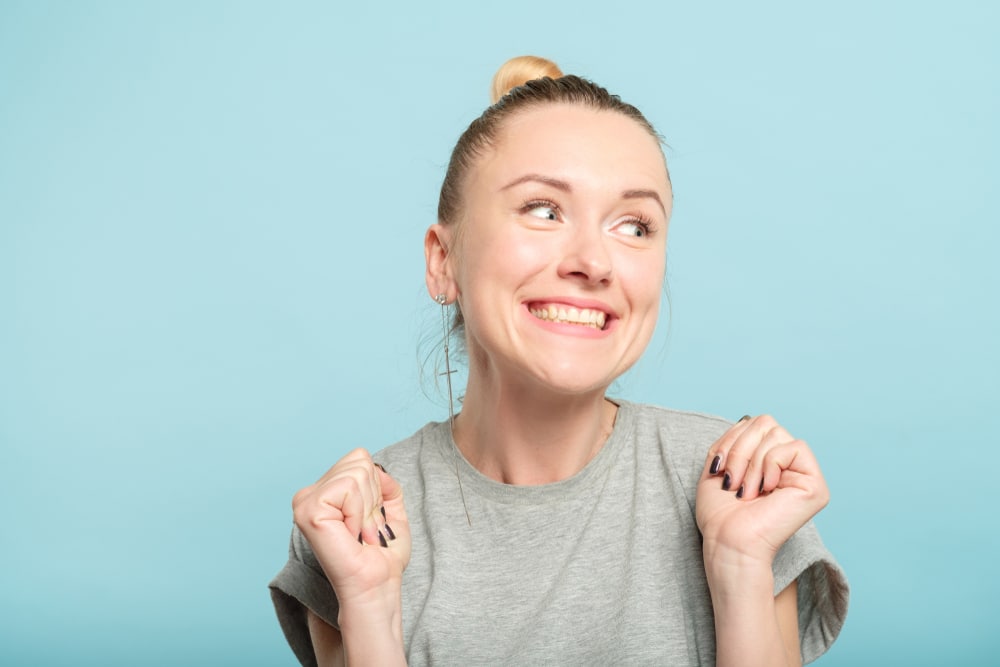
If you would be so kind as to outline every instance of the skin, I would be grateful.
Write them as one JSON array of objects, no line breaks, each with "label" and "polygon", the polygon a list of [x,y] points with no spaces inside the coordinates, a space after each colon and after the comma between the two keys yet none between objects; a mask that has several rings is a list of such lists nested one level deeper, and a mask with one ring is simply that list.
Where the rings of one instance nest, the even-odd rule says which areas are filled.
[{"label": "skin", "polygon": [[[566,479],[581,470],[595,455],[611,432],[617,408],[604,397],[609,385],[639,358],[651,338],[658,311],[672,195],[663,157],[656,140],[632,120],[618,114],[567,105],[550,105],[524,110],[508,120],[492,150],[481,157],[464,182],[462,219],[430,227],[425,238],[428,292],[460,303],[465,319],[470,366],[468,386],[454,430],[456,443],[465,457],[484,474],[507,484],[543,484]],[[795,584],[775,596],[771,566],[777,549],[829,501],[826,485],[810,449],[766,415],[737,422],[708,452],[697,494],[696,514],[715,614],[718,665],[800,665]],[[405,664],[402,640],[400,585],[410,553],[410,535],[400,486],[373,464],[367,451],[358,449],[342,459],[315,484],[300,491],[294,501],[295,520],[313,548],[340,601],[339,633],[310,612],[309,625],[319,664]],[[602,328],[550,320],[537,314],[550,305],[602,311],[607,322]]]},{"label": "skin", "polygon": [[[404,664],[400,595],[402,574],[410,558],[410,532],[400,487],[392,478],[376,466],[365,449],[357,449],[346,455],[314,484],[300,490],[293,499],[293,514],[295,522],[310,543],[340,602],[339,632],[309,611],[309,627],[319,665],[368,664],[393,665]],[[386,545],[381,546],[380,534]]]},{"label": "skin", "polygon": [[[458,222],[460,246],[452,253],[456,227],[437,224],[428,231],[425,243],[428,289],[460,303],[465,318],[470,370],[462,411],[455,425],[455,440],[469,461],[487,475],[509,484],[540,484],[566,478],[581,469],[603,444],[614,418],[614,406],[603,399],[607,387],[639,358],[653,333],[660,302],[671,194],[665,165],[656,140],[633,121],[619,114],[552,105],[520,113],[509,121],[494,151],[483,157],[466,182],[464,215]],[[588,305],[607,313],[606,330],[541,321],[530,313],[531,305]]]}]

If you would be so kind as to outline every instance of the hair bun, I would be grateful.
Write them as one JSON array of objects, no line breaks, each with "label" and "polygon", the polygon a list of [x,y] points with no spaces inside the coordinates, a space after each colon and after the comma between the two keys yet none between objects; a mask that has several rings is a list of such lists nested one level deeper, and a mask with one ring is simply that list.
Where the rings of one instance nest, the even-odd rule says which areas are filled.
[{"label": "hair bun", "polygon": [[518,56],[507,61],[499,69],[493,79],[491,89],[491,103],[495,103],[512,89],[529,81],[546,77],[556,79],[562,77],[563,73],[555,63],[547,59],[535,56]]}]

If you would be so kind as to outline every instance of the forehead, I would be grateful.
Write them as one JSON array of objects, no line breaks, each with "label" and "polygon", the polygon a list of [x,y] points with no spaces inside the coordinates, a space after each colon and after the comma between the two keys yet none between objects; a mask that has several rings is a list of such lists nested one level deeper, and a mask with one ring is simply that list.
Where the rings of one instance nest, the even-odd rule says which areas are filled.
[{"label": "forehead", "polygon": [[492,149],[485,154],[473,178],[482,186],[497,181],[506,183],[526,173],[539,173],[573,182],[581,186],[619,191],[638,188],[656,189],[667,202],[670,198],[670,187],[663,155],[658,141],[648,130],[633,119],[617,112],[593,109],[578,105],[552,104],[523,110],[506,120]]}]

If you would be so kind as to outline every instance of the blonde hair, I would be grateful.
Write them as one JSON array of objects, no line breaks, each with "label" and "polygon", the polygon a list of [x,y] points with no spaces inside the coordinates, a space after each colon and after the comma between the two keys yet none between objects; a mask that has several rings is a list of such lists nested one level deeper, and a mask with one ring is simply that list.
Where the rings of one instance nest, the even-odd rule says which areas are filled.
[{"label": "blonde hair", "polygon": [[519,56],[506,61],[494,76],[492,90],[493,103],[463,132],[453,150],[439,196],[438,219],[442,224],[454,223],[461,205],[461,190],[466,174],[480,154],[493,145],[505,120],[522,110],[546,104],[575,104],[598,110],[620,113],[634,120],[659,142],[661,138],[649,122],[638,109],[589,80],[573,75],[564,75],[554,62],[537,56]]},{"label": "blonde hair", "polygon": [[553,62],[541,57],[527,55],[513,58],[504,63],[493,77],[491,88],[491,104],[495,104],[512,89],[522,85],[529,81],[547,77],[553,79],[561,78],[563,74],[559,67]]}]

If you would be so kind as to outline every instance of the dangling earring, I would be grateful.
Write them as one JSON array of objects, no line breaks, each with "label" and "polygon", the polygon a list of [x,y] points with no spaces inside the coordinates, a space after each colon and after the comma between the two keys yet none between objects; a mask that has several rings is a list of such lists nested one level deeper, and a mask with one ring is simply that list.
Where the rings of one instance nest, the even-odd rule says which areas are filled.
[{"label": "dangling earring", "polygon": [[445,366],[445,371],[439,375],[445,375],[448,390],[449,406],[449,417],[450,427],[454,429],[454,419],[453,392],[451,378],[453,371],[450,366],[450,352],[449,348],[450,330],[448,319],[448,311],[447,298],[445,294],[441,293],[436,296],[435,300],[441,307],[441,312],[443,335],[443,343]]},{"label": "dangling earring", "polygon": [[[447,297],[444,293],[436,295],[435,300],[441,307],[441,311],[445,365],[445,371],[439,374],[445,376],[448,390],[449,408],[449,426],[454,443],[454,424],[455,420],[452,383],[451,376],[455,371],[450,367],[450,351],[449,347],[450,331],[448,312]],[[459,454],[456,443],[455,460],[455,471],[463,506],[467,519],[468,524],[471,528],[471,518],[466,501],[459,468]]]}]

